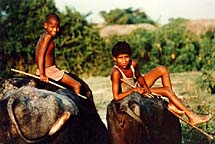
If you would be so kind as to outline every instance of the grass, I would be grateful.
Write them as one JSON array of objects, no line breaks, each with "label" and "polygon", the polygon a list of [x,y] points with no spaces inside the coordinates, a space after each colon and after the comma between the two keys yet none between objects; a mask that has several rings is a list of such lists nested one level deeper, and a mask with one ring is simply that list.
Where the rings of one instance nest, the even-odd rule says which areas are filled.
[{"label": "grass", "polygon": [[[201,74],[198,72],[186,72],[184,73],[174,73],[170,75],[172,82],[173,88],[176,94],[187,107],[191,110],[199,114],[208,114],[210,113],[214,115],[215,113],[215,95],[210,94],[203,90],[199,88],[196,82],[196,80]],[[97,110],[101,118],[104,122],[106,125],[106,108],[110,101],[112,100],[111,85],[110,77],[91,77],[83,80],[88,84],[92,91],[94,96],[94,100],[96,105]],[[196,130],[186,124],[182,122],[181,121],[182,127],[182,144],[209,144],[207,143],[215,144],[215,141],[208,141],[207,138]],[[214,117],[207,123],[206,123],[198,125],[199,128],[212,135],[215,136],[215,117]],[[161,81],[159,80],[154,84],[157,86],[161,85]]]}]

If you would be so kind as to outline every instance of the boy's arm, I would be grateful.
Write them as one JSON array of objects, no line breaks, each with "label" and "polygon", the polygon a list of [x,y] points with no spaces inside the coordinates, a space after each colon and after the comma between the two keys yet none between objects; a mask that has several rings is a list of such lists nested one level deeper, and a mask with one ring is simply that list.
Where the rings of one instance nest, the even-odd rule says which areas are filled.
[{"label": "boy's arm", "polygon": [[52,37],[47,34],[43,34],[45,35],[41,38],[37,48],[37,53],[38,57],[37,59],[37,63],[40,73],[40,80],[43,81],[48,82],[48,79],[45,74],[45,54],[48,48],[48,44],[50,43],[51,38]]},{"label": "boy's arm", "polygon": [[121,85],[120,78],[121,78],[121,74],[117,69],[113,69],[111,76],[112,86],[112,90],[113,96],[115,100],[119,100],[127,96],[132,92],[135,91],[141,94],[143,93],[143,88],[139,87],[135,88],[133,88],[125,92],[121,92],[120,94]]},{"label": "boy's arm", "polygon": [[134,67],[135,71],[136,79],[137,77],[138,82],[143,89],[144,89],[144,93],[151,93],[149,88],[144,78],[140,73],[137,62],[136,61],[132,61],[134,62],[132,63]]}]

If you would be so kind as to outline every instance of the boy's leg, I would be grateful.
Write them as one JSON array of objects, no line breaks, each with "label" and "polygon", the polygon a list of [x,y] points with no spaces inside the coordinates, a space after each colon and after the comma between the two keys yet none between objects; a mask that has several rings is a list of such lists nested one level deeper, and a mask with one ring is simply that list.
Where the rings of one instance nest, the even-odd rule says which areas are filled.
[{"label": "boy's leg", "polygon": [[63,75],[63,79],[62,77],[61,82],[69,86],[74,90],[76,94],[80,94],[81,85],[80,82],[79,82],[74,79],[69,75],[66,73]]},{"label": "boy's leg", "polygon": [[192,123],[194,125],[206,122],[211,119],[212,116],[210,115],[198,115],[189,110],[186,106],[183,105],[183,104],[177,96],[166,88],[162,87],[158,88],[150,88],[151,92],[159,94],[163,96],[164,96],[168,97],[169,101],[168,108],[170,111],[172,110],[177,113],[178,111],[179,115],[181,110],[184,111],[184,112],[188,118],[191,124]]},{"label": "boy's leg", "polygon": [[[150,87],[154,84],[157,79],[161,78],[162,83],[162,87],[151,88],[151,91],[154,93],[160,94],[161,95],[166,96],[168,97],[170,101],[169,105],[173,110],[174,108],[176,113],[177,111],[180,113],[182,113],[182,111],[180,112],[180,108],[182,110],[185,108],[183,105],[180,105],[181,104],[180,100],[178,98],[175,94],[172,89],[172,86],[168,70],[167,69],[165,66],[158,66],[150,71],[146,74],[144,76],[146,82],[149,87]],[[174,101],[178,103],[178,104],[175,104],[171,102]],[[178,107],[177,107],[178,105],[180,106]],[[170,97],[172,98],[169,98]]]},{"label": "boy's leg", "polygon": [[195,114],[191,111],[186,108],[186,106],[184,106],[180,100],[175,94],[172,89],[172,86],[168,70],[167,69],[165,66],[159,66],[155,68],[151,70],[151,71],[144,75],[145,80],[148,86],[151,87],[155,82],[158,78],[161,78],[162,84],[163,85],[162,87],[150,88],[151,92],[155,93],[168,97],[168,98],[170,102],[169,108],[173,108],[173,111],[175,108],[176,112],[178,109],[179,111],[182,110],[188,117],[190,122],[194,124],[197,124],[208,121],[211,117],[210,115],[197,115]]},{"label": "boy's leg", "polygon": [[184,111],[177,108],[173,103],[169,102],[168,105],[167,109],[170,111],[172,111],[180,115],[185,114],[185,112]]},{"label": "boy's leg", "polygon": [[161,78],[163,86],[163,87],[167,87],[172,90],[172,86],[168,70],[167,69],[165,66],[159,66],[155,68],[150,71],[144,75],[144,78],[148,86],[149,87],[150,87],[154,84],[157,79]]},{"label": "boy's leg", "polygon": [[[164,66],[159,66],[155,68],[150,71],[144,75],[145,80],[148,86],[150,87],[154,84],[157,79],[161,78],[163,86],[159,88],[151,88],[151,91],[154,93],[158,94],[163,95],[163,96],[168,95],[167,92],[168,90],[172,91],[172,85],[170,79],[169,73],[166,67]],[[169,108],[179,114],[182,114],[185,113],[173,105],[170,100],[168,107]],[[173,92],[172,92],[173,94],[175,93]]]}]

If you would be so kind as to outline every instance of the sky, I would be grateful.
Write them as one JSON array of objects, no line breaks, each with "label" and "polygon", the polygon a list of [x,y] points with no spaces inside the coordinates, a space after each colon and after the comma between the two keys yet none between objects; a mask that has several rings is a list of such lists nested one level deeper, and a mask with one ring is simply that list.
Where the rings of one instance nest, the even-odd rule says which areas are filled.
[{"label": "sky", "polygon": [[130,7],[134,9],[140,9],[144,11],[149,17],[155,21],[159,22],[160,24],[164,24],[168,23],[168,19],[171,18],[175,18],[198,19],[215,19],[215,0],[55,0],[56,4],[56,7],[61,11],[65,10],[64,9],[66,5],[67,6],[74,9],[82,14],[86,14],[90,12],[93,13],[86,19],[90,22],[98,23],[102,23],[103,21],[102,17],[99,14],[100,11],[104,11],[108,12],[113,9],[119,8],[121,9],[125,9]]}]

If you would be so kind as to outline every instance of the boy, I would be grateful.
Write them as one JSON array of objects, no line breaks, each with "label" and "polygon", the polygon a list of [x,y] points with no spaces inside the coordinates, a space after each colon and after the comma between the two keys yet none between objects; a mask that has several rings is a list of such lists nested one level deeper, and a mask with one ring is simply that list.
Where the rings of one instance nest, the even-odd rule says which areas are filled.
[{"label": "boy", "polygon": [[[185,107],[178,98],[173,91],[168,70],[164,66],[160,66],[153,69],[147,73],[143,76],[142,77],[139,71],[137,62],[133,60],[130,58],[132,53],[132,51],[128,43],[124,42],[117,42],[112,49],[112,52],[113,58],[116,63],[116,64],[113,69],[111,75],[112,86],[112,90],[113,96],[115,100],[119,100],[124,98],[134,91],[144,95],[144,93],[148,94],[152,92],[160,95],[165,96],[169,99],[168,110],[175,112],[179,114],[184,114],[188,117],[190,124],[191,122],[194,126],[195,125],[206,122],[211,118],[211,115],[198,115],[192,112]],[[163,87],[152,87],[152,86],[158,78],[161,78]]]},{"label": "boy", "polygon": [[65,84],[66,84],[72,88],[76,94],[80,94],[80,90],[81,84],[63,71],[58,68],[57,67],[55,63],[55,56],[54,51],[55,47],[53,39],[59,31],[60,27],[60,18],[54,13],[52,13],[47,16],[46,21],[45,20],[43,27],[44,25],[45,32],[41,35],[36,47],[36,60],[38,68],[36,74],[39,75],[40,75],[40,80],[46,82],[48,82],[48,78],[50,78],[56,81],[60,81]]}]

